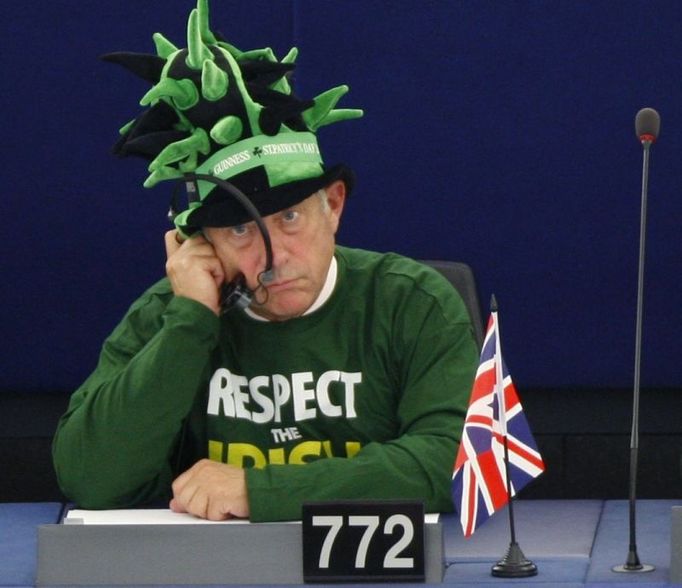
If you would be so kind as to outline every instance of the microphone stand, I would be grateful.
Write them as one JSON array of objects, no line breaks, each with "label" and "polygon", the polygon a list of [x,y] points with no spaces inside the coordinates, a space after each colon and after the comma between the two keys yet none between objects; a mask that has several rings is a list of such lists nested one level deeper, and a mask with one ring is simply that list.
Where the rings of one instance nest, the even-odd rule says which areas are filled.
[{"label": "microphone stand", "polygon": [[646,230],[647,203],[650,148],[653,142],[646,135],[642,138],[643,152],[643,162],[641,208],[639,254],[636,325],[635,358],[633,396],[633,412],[631,434],[630,455],[629,490],[629,548],[626,563],[612,568],[613,572],[649,572],[655,570],[654,566],[641,563],[637,554],[636,535],[636,488],[639,436],[639,408],[641,349],[643,306],[643,292]]}]

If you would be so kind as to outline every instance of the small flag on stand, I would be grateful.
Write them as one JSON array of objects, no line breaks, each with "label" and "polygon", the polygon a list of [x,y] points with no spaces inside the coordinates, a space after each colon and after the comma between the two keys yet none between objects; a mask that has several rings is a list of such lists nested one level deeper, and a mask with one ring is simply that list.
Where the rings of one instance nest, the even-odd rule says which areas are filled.
[{"label": "small flag on stand", "polygon": [[533,438],[513,383],[504,363],[501,352],[496,302],[493,297],[491,313],[466,416],[460,445],[455,464],[452,486],[453,500],[458,511],[464,535],[468,537],[495,512],[506,505],[518,491],[544,471],[544,463]]}]

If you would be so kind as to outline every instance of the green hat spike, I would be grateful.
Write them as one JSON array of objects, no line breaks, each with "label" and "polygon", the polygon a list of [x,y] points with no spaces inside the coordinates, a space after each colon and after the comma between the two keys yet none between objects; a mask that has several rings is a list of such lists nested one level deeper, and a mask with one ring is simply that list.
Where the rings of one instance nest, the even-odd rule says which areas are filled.
[{"label": "green hat spike", "polygon": [[291,64],[295,63],[296,60],[298,55],[298,48],[296,47],[292,47],[287,54],[281,61],[281,63],[286,63]]},{"label": "green hat spike", "polygon": [[120,135],[123,135],[129,131],[135,123],[137,119],[132,119],[124,125],[118,131]]},{"label": "green hat spike", "polygon": [[269,86],[271,89],[286,95],[291,95],[292,91],[291,87],[285,75],[278,80]]},{"label": "green hat spike", "polygon": [[153,36],[153,40],[155,44],[157,55],[162,58],[166,59],[172,54],[179,50],[175,45],[166,39],[162,34],[157,32]]},{"label": "green hat spike", "polygon": [[193,82],[189,79],[177,80],[170,78],[164,78],[154,86],[144,95],[140,101],[140,105],[146,106],[163,98],[172,99],[173,103],[178,109],[183,110],[189,109],[197,103],[199,99],[198,92]]},{"label": "green hat spike", "polygon": [[242,51],[236,47],[224,41],[219,41],[215,44],[221,48],[228,52],[230,55],[236,59],[240,59],[242,55]]},{"label": "green hat spike", "polygon": [[210,150],[210,144],[207,132],[200,128],[196,128],[191,136],[167,145],[157,156],[152,162],[149,167],[150,171],[156,170],[159,166],[166,166],[194,156],[199,152],[203,154],[208,154]]},{"label": "green hat spike", "polygon": [[323,122],[343,95],[347,93],[349,89],[347,85],[341,85],[326,91],[314,98],[315,105],[302,113],[303,118],[309,128],[313,131],[327,123]]},{"label": "green hat spike", "polygon": [[317,128],[345,120],[350,120],[360,118],[364,115],[364,111],[360,109],[333,109],[317,124]]},{"label": "green hat spike", "polygon": [[225,52],[223,55],[228,63],[230,70],[234,76],[236,85],[242,100],[246,113],[252,134],[261,134],[259,119],[263,106],[252,99],[242,76],[241,71],[237,62],[233,56],[229,52]]},{"label": "green hat spike", "polygon": [[244,52],[240,52],[239,59],[249,59],[253,60],[264,59],[271,62],[278,62],[273,51],[270,47],[266,48],[251,50]]},{"label": "green hat spike", "polygon": [[190,14],[188,21],[187,35],[188,43],[188,55],[186,59],[187,66],[196,70],[201,70],[203,63],[206,59],[213,60],[214,56],[202,40],[199,13],[198,9],[193,9]]},{"label": "green hat spike", "polygon": [[178,117],[178,121],[172,127],[177,130],[184,130],[190,132],[195,128],[191,122],[182,111],[176,109],[176,113]]},{"label": "green hat spike", "polygon": [[180,170],[166,166],[161,166],[153,171],[142,184],[146,188],[150,188],[162,181],[182,178],[184,174]]},{"label": "green hat spike", "polygon": [[209,17],[208,0],[198,0],[197,5],[199,28],[203,42],[207,44],[214,44],[218,41],[210,30],[209,23]]},{"label": "green hat spike", "polygon": [[228,145],[235,142],[241,137],[243,130],[243,126],[241,121],[237,116],[229,115],[220,120],[211,128],[210,137],[216,142],[222,145]]},{"label": "green hat spike", "polygon": [[[286,76],[284,76],[278,80],[274,83],[270,85],[270,88],[274,90],[282,93],[286,95],[290,95],[292,93],[292,89],[290,85]],[[287,64],[293,64],[298,56],[298,50],[296,47],[292,47],[285,57],[281,61],[280,63]]]},{"label": "green hat spike", "polygon": [[181,171],[185,173],[194,171],[197,167],[198,161],[198,151],[193,151],[195,152],[191,152],[185,160],[178,163],[178,166]]},{"label": "green hat spike", "polygon": [[212,61],[207,59],[203,63],[201,83],[202,88],[201,90],[203,97],[210,101],[216,101],[223,97],[227,92],[228,88],[228,76],[226,72],[221,69]]}]

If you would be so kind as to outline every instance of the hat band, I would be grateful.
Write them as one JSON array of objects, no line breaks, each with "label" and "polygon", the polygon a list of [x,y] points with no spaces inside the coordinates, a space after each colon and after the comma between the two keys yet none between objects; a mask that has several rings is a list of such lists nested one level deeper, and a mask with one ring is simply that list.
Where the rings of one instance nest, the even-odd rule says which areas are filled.
[{"label": "hat band", "polygon": [[[274,164],[308,163],[321,164],[322,159],[315,135],[309,132],[289,132],[274,136],[259,135],[228,146],[217,152],[196,169],[196,173],[208,174],[225,180],[254,168]],[[199,180],[198,183],[200,200],[203,200],[214,187],[211,183]]]}]

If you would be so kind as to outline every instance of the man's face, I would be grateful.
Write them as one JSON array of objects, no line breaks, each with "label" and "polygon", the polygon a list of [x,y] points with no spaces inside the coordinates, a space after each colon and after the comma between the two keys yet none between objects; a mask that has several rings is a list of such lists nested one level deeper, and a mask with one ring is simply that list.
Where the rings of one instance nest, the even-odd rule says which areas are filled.
[{"label": "man's face", "polygon": [[[326,188],[327,206],[317,193],[289,208],[264,218],[272,242],[274,279],[267,284],[267,298],[262,305],[252,303],[252,310],[268,319],[282,321],[302,315],[313,303],[322,289],[334,251],[336,233],[345,200],[345,184],[338,180]],[[265,269],[265,250],[261,234],[254,222],[232,227],[206,228],[202,232],[212,244],[229,280],[241,273],[245,276],[248,287],[255,291],[258,286],[258,275]],[[254,297],[259,301],[266,299],[265,293],[259,290]]]}]

